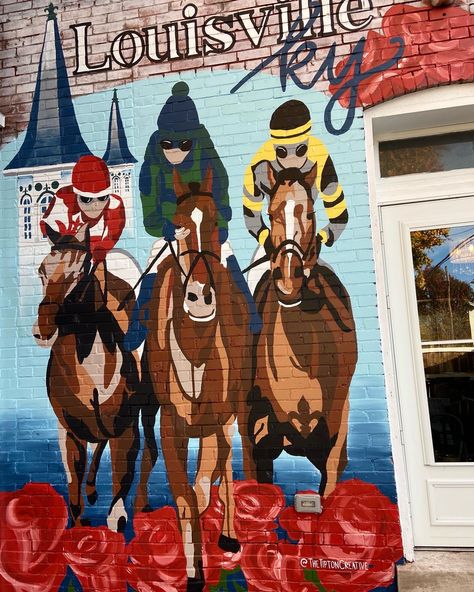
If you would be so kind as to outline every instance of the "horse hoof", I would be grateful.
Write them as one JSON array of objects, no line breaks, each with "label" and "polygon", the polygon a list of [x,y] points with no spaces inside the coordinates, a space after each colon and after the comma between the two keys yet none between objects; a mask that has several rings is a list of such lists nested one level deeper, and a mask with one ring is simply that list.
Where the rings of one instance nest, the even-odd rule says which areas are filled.
[{"label": "horse hoof", "polygon": [[237,539],[221,534],[218,541],[218,546],[224,551],[229,552],[236,553],[240,550],[241,546]]},{"label": "horse hoof", "polygon": [[125,517],[123,516],[121,516],[118,521],[117,524],[117,532],[119,533],[123,533],[125,530],[126,525],[127,521]]},{"label": "horse hoof", "polygon": [[141,512],[148,513],[153,512],[153,509],[151,505],[149,503],[142,508]]},{"label": "horse hoof", "polygon": [[91,493],[87,495],[87,499],[90,505],[94,505],[97,502],[98,498],[98,494],[96,490],[93,490],[92,493]]},{"label": "horse hoof", "polygon": [[84,527],[88,527],[91,526],[91,520],[86,518],[84,518],[80,520],[80,526]]},{"label": "horse hoof", "polygon": [[202,579],[194,578],[188,578],[186,592],[203,592],[205,583]]}]

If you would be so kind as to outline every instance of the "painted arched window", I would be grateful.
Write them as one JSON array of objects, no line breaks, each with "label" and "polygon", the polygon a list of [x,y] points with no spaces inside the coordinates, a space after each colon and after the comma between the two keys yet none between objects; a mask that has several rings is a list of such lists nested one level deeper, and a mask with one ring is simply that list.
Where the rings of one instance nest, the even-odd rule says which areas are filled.
[{"label": "painted arched window", "polygon": [[113,189],[114,193],[119,193],[120,191],[120,179],[118,175],[114,175],[113,178]]},{"label": "painted arched window", "polygon": [[31,208],[32,202],[30,194],[26,194],[21,198],[20,205],[23,209],[23,238],[26,240],[31,240],[32,238]]},{"label": "painted arched window", "polygon": [[[54,194],[47,191],[40,195],[37,201],[38,206],[38,210],[39,220],[41,220],[46,212],[52,199]],[[47,236],[43,233],[42,237],[44,240]]]},{"label": "painted arched window", "polygon": [[130,174],[125,174],[124,177],[124,191],[125,193],[130,192]]}]

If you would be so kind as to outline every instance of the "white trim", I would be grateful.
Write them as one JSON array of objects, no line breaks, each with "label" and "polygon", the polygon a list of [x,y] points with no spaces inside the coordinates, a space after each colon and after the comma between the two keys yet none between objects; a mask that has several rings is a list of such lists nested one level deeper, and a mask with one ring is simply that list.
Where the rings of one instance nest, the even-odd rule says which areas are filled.
[{"label": "white trim", "polygon": [[88,192],[81,190],[77,188],[72,185],[72,189],[73,191],[76,195],[80,195],[89,198],[97,198],[105,196],[111,194],[112,190],[111,184],[106,188],[100,191],[96,192]]},{"label": "white trim", "polygon": [[5,126],[5,116],[4,114],[0,112],[0,128],[4,128]]},{"label": "white trim", "polygon": [[3,174],[6,176],[13,176],[15,175],[19,177],[35,175],[39,173],[49,173],[55,171],[59,171],[72,169],[76,163],[64,163],[66,164],[47,165],[35,167],[25,168],[19,168],[15,169],[3,170]]},{"label": "white trim", "polygon": [[[387,102],[364,111],[364,121],[368,188],[378,306],[391,442],[405,559],[414,561],[414,542],[410,503],[410,495],[403,439],[403,429],[397,392],[396,371],[390,327],[390,312],[383,259],[383,240],[380,209],[382,205],[413,201],[414,193],[418,201],[435,197],[452,198],[467,195],[470,182],[474,180],[474,172],[469,169],[438,174],[409,175],[399,178],[381,179],[379,174],[378,143],[382,137],[386,139],[410,135],[433,132],[436,127],[445,131],[447,126],[458,127],[474,121],[474,84],[459,84],[416,92]],[[395,183],[400,193],[392,191]],[[413,189],[416,182],[416,193]]]}]

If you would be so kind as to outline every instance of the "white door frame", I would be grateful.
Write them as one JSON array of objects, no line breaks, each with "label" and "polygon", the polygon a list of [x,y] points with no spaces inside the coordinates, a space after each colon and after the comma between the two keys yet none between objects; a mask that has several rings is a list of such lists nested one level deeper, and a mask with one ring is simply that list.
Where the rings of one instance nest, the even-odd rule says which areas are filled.
[{"label": "white door frame", "polygon": [[364,111],[364,122],[370,215],[372,228],[377,296],[386,387],[392,451],[405,559],[414,561],[414,543],[410,504],[410,496],[402,428],[400,405],[397,392],[396,369],[391,335],[390,314],[383,256],[383,241],[380,208],[390,204],[410,202],[410,195],[416,195],[416,202],[439,198],[451,199],[471,195],[474,184],[474,168],[438,173],[415,174],[381,179],[379,172],[378,145],[380,141],[470,129],[474,128],[474,82],[430,89],[397,98]]}]

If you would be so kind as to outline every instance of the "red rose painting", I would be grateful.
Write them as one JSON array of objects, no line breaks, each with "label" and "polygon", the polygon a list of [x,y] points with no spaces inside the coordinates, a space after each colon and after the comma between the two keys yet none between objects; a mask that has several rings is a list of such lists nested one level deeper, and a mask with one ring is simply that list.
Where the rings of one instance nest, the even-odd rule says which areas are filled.
[{"label": "red rose painting", "polygon": [[65,532],[63,542],[65,559],[76,575],[83,588],[83,592],[126,592],[125,568],[127,557],[125,550],[125,542],[122,534],[113,532],[106,527],[75,527]]},{"label": "red rose painting", "polygon": [[138,592],[181,592],[186,581],[186,562],[175,509],[168,506],[149,513],[141,513],[136,515],[133,522],[135,537],[127,547],[130,562],[127,566],[127,578],[130,585]]},{"label": "red rose painting", "polygon": [[[390,41],[397,37],[402,39],[404,44],[404,53],[397,65],[368,77],[358,88],[357,99],[357,106],[367,107],[406,93],[442,84],[474,80],[474,38],[458,39],[457,31],[474,27],[474,15],[458,7],[447,7],[436,9],[401,4],[392,7],[386,12],[382,22],[383,35],[369,30],[364,50],[362,70],[366,72],[395,55],[397,46]],[[333,95],[353,73],[348,72],[344,80],[330,85],[329,90]],[[336,74],[340,74],[349,61],[347,57],[336,65]],[[349,107],[349,93],[345,92],[339,99],[342,106]]]},{"label": "red rose painting", "polygon": [[317,573],[321,581],[327,589],[334,589],[346,592],[366,592],[380,586],[388,586],[394,579],[394,563],[401,558],[403,554],[398,513],[397,507],[373,485],[354,479],[339,484],[334,492],[324,500],[322,513],[319,518],[312,545],[305,545],[302,551],[305,555],[318,559]]},{"label": "red rose painting", "polygon": [[61,551],[61,538],[67,525],[68,517],[66,505],[63,499],[50,485],[39,483],[31,483],[16,492],[0,494],[0,587],[3,592],[57,592],[66,572],[66,562]]},{"label": "red rose painting", "polygon": [[[203,559],[207,592],[216,592],[236,578],[245,583],[249,592],[319,592],[333,590],[340,592],[366,592],[393,582],[394,564],[403,555],[397,507],[373,485],[355,479],[338,484],[334,492],[323,500],[323,511],[320,515],[296,513],[293,507],[286,507],[282,490],[277,486],[249,481],[236,482],[234,490],[236,507],[235,526],[240,538],[241,549],[235,553],[224,551],[217,545],[224,518],[224,508],[216,486],[212,487],[209,507],[201,517]],[[186,560],[175,508],[168,506],[149,513],[138,513],[133,520],[134,537],[127,546],[123,535],[111,531],[105,526],[67,528],[67,511],[64,499],[47,484],[29,484],[18,492],[0,494],[0,524],[2,531],[0,551],[0,586],[7,592],[57,592],[66,575],[66,566],[70,567],[80,582],[83,592],[127,592],[127,583],[137,592],[184,592],[186,588]],[[291,542],[286,541],[276,533],[278,526],[286,531]]]}]

